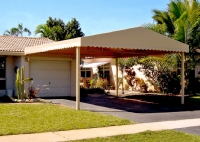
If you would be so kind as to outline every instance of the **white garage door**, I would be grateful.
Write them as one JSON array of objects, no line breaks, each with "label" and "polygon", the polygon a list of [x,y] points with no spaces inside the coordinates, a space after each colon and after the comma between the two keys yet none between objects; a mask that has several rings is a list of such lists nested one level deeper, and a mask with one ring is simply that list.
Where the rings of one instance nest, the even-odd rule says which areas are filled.
[{"label": "white garage door", "polygon": [[34,60],[30,62],[30,77],[34,78],[33,79],[33,86],[43,86],[42,92],[39,93],[39,97],[45,97],[64,96],[70,96],[70,62],[68,61],[44,61]]}]

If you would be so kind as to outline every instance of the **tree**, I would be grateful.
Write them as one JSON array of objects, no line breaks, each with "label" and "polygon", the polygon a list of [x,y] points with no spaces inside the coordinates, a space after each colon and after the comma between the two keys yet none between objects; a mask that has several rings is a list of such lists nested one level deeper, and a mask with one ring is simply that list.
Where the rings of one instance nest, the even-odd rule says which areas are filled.
[{"label": "tree", "polygon": [[[200,25],[200,3],[196,0],[171,0],[168,6],[167,10],[163,11],[154,9],[153,12],[154,14],[152,18],[156,21],[156,23],[153,27],[149,24],[144,26],[146,27],[157,32],[170,37],[181,42],[185,43],[189,45],[189,53],[186,53],[185,60],[185,73],[187,79],[188,77],[188,82],[192,82],[189,80],[194,80],[194,76],[192,79],[191,77],[194,72],[196,65],[200,63],[200,59],[197,57],[198,53],[196,52],[199,48],[200,40],[199,41]],[[180,55],[176,53],[176,57],[174,56],[173,56],[177,63],[180,62]],[[163,28],[165,31],[160,32],[157,27],[160,27],[158,26],[164,27],[166,28]]]},{"label": "tree", "polygon": [[62,31],[61,27],[57,26],[55,26],[51,28],[49,27],[45,24],[40,24],[42,25],[38,25],[36,29],[35,34],[36,34],[40,33],[41,35],[41,37],[45,37],[53,40],[56,41],[64,40],[63,38],[59,38],[62,36],[60,36]]},{"label": "tree", "polygon": [[18,35],[23,36],[23,33],[26,32],[27,32],[29,36],[31,35],[31,31],[27,28],[26,27],[24,28],[22,24],[23,23],[19,23],[17,29],[16,27],[9,29],[11,30],[6,30],[4,33],[4,35],[16,36],[20,36]]},{"label": "tree", "polygon": [[84,36],[84,34],[81,30],[79,22],[75,19],[77,18],[73,18],[70,22],[67,23],[66,28],[66,39],[70,39],[78,37],[80,37]]},{"label": "tree", "polygon": [[133,66],[137,64],[138,60],[138,58],[137,58],[132,57],[127,59],[119,58],[118,60],[118,64],[120,72],[121,70],[122,76],[122,94],[124,94],[124,90],[123,83],[124,72],[126,72],[127,76],[126,74],[125,78],[128,84],[132,87],[134,86],[134,82],[136,74],[133,68]]},{"label": "tree", "polygon": [[52,17],[48,17],[50,18],[46,21],[46,24],[41,24],[36,27],[35,35],[36,34],[40,34],[41,37],[46,37],[53,40],[58,41],[69,39],[73,38],[80,37],[84,36],[84,34],[81,30],[79,22],[74,18],[69,22],[65,25],[65,23],[60,19],[53,19]]},{"label": "tree", "polygon": [[18,29],[16,28],[11,28],[10,30],[6,30],[3,35],[12,36],[18,36]]}]

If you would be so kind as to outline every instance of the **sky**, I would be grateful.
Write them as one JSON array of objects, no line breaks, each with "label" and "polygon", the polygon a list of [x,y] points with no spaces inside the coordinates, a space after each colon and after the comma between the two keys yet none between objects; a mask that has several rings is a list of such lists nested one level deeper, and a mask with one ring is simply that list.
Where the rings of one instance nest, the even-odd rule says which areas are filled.
[{"label": "sky", "polygon": [[[167,5],[171,0],[0,0],[0,35],[2,35],[6,29],[8,30],[13,27],[17,27],[18,23],[23,23],[23,27],[27,27],[32,32],[31,37],[37,37],[40,35],[35,35],[35,31],[36,27],[40,24],[45,24],[48,17],[56,18],[60,18],[66,23],[72,19],[72,18],[76,18],[79,22],[82,30],[86,36],[108,32],[130,28],[137,27],[145,24],[146,23],[153,23],[152,14],[153,16],[152,9],[167,10]],[[24,36],[28,36],[25,33]]]}]

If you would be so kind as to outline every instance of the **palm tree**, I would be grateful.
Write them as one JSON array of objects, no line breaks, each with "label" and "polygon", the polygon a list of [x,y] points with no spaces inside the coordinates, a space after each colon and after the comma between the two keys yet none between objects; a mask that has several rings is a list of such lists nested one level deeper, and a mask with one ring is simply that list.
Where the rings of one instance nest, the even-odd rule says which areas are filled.
[{"label": "palm tree", "polygon": [[198,1],[194,0],[172,0],[168,5],[168,9],[165,11],[158,10],[154,9],[153,11],[154,15],[152,18],[160,25],[164,25],[166,28],[166,33],[171,37],[182,42],[187,43],[188,37],[190,33],[192,27],[195,23],[198,18],[199,18],[200,6]]},{"label": "palm tree", "polygon": [[29,36],[31,35],[31,31],[27,28],[26,27],[24,28],[21,22],[21,24],[20,24],[19,22],[18,26],[17,30],[18,28],[18,35],[19,35],[23,36],[23,32],[27,32]]},{"label": "palm tree", "polygon": [[11,28],[10,30],[6,30],[3,35],[12,36],[18,36],[18,29],[16,28]]},{"label": "palm tree", "polygon": [[[189,44],[189,53],[186,54],[185,63],[186,67],[185,72],[186,70],[186,78],[193,72],[197,64],[199,64],[200,62],[196,55],[199,54],[195,51],[200,47],[200,3],[196,0],[171,0],[169,4],[168,5],[168,9],[164,11],[158,10],[153,10],[154,14],[153,18],[157,23],[153,26],[151,26],[147,25],[146,27],[150,29],[160,33],[156,27],[158,25],[165,27],[165,31],[166,35],[174,39],[184,43]],[[175,54],[175,56],[171,56],[170,58],[174,60],[178,63],[180,60],[180,56],[179,54]]]},{"label": "palm tree", "polygon": [[40,24],[42,25],[38,25],[36,29],[35,34],[41,34],[41,37],[46,37],[55,41],[59,41],[61,39],[57,38],[59,37],[58,34],[60,34],[62,32],[62,28],[59,26],[55,26],[51,28],[45,24]]},{"label": "palm tree", "polygon": [[31,31],[27,28],[23,28],[22,22],[20,25],[19,23],[17,29],[16,27],[9,29],[11,30],[6,30],[4,33],[4,35],[15,36],[20,36],[18,35],[23,36],[23,32],[27,32],[29,36],[31,35]]}]

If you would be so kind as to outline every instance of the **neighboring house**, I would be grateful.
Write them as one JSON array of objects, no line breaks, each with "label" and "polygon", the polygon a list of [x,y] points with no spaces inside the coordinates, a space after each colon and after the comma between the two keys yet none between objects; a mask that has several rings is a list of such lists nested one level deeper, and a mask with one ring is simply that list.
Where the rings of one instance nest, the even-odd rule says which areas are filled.
[{"label": "neighboring house", "polygon": [[[113,86],[114,89],[116,77],[116,67],[115,60],[111,58],[96,58],[94,59],[83,59],[83,64],[81,67],[81,82],[84,87],[88,87],[88,85],[87,85],[91,79],[92,79],[94,74],[99,72],[101,78],[104,78],[108,80],[108,86]],[[136,76],[145,80],[146,81],[147,79],[143,73],[144,72],[142,72],[138,70],[139,66],[133,66],[133,67],[136,73]],[[120,70],[118,70],[118,77],[122,78],[122,74]],[[124,81],[124,88],[127,84],[128,85],[125,79],[123,79]],[[123,88],[122,87],[120,84],[119,89]],[[152,85],[148,85],[150,86],[150,89],[152,89]],[[129,89],[132,90],[131,86],[129,86]],[[124,77],[126,74],[127,73],[124,73]]]},{"label": "neighboring house", "polygon": [[[34,57],[30,56],[25,56],[24,51],[25,47],[40,45],[53,42],[55,42],[46,38],[21,37],[9,36],[0,36],[0,95],[6,94],[6,90],[15,90],[15,73],[14,69],[17,67],[25,66],[25,77],[32,77],[34,86],[40,85],[40,86],[44,85],[48,85],[50,90],[45,90],[39,95],[43,96],[52,96],[56,93],[58,96],[71,95],[70,88],[70,71],[71,73],[70,66],[71,66],[70,61],[65,58],[37,56]],[[25,89],[27,90],[29,86],[29,83],[25,83]]]},{"label": "neighboring house", "polygon": [[[109,58],[96,58],[94,59],[85,59],[83,60],[84,62],[82,66],[81,67],[81,79],[80,81],[84,87],[87,87],[88,82],[93,78],[93,75],[99,72],[99,75],[100,77],[108,80],[108,84],[114,86],[115,86],[116,72],[116,66],[114,60],[115,59]],[[119,75],[120,77],[120,72]]]}]

